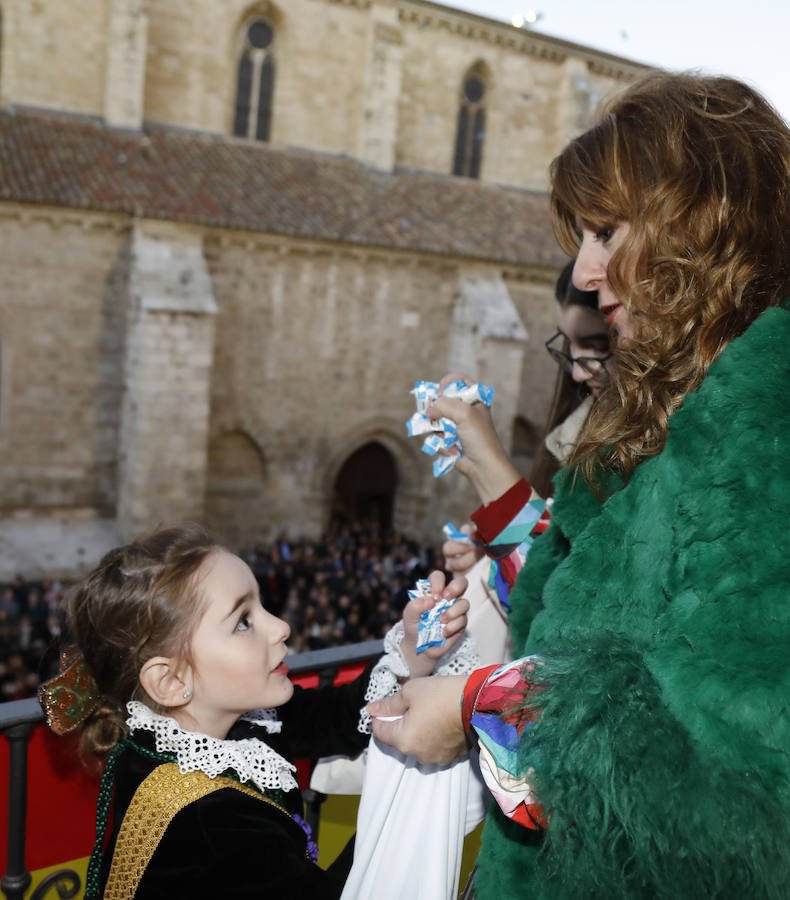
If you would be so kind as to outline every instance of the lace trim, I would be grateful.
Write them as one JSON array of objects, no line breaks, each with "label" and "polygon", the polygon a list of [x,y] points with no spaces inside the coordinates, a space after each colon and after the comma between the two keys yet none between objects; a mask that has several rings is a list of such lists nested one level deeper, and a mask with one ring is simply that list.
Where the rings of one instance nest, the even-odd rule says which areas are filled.
[{"label": "lace trim", "polygon": [[[401,646],[405,633],[402,619],[390,629],[384,639],[384,654],[373,669],[365,695],[365,704],[391,695],[400,690],[399,678],[407,679],[410,673],[407,662],[402,652]],[[473,638],[468,635],[437,660],[433,675],[442,676],[469,674],[481,665]],[[360,717],[357,728],[362,733],[371,734],[371,717],[364,706],[360,711]]]},{"label": "lace trim", "polygon": [[229,770],[235,772],[241,782],[251,781],[262,791],[280,789],[287,792],[298,786],[293,774],[297,768],[262,741],[254,738],[239,740],[220,740],[198,732],[184,731],[174,718],[158,715],[138,701],[130,701],[127,705],[129,716],[126,722],[132,732],[140,729],[154,733],[157,753],[174,753],[181,774],[200,770],[209,777],[213,778]]}]

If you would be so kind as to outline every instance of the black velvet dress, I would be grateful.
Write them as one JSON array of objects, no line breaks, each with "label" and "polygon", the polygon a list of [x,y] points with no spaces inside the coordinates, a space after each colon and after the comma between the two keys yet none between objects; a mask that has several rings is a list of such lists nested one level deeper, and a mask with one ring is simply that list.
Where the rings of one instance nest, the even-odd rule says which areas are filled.
[{"label": "black velvet dress", "polygon": [[[223,788],[188,805],[174,816],[145,870],[135,897],[144,900],[272,897],[281,900],[288,898],[339,898],[352,858],[350,845],[329,869],[323,870],[309,858],[306,832],[292,815],[304,816],[300,789],[266,794],[283,809],[231,788]],[[304,690],[296,686],[293,698],[276,712],[283,724],[281,734],[270,734],[257,725],[241,721],[235,725],[228,737],[236,740],[257,736],[287,760],[339,754],[355,755],[366,747],[369,737],[356,729],[370,675],[370,667],[349,685]],[[144,752],[129,747],[116,763],[111,835],[103,857],[101,881],[102,891],[109,872],[115,840],[124,815],[138,786],[162,761],[144,754],[155,750],[154,734],[138,729],[131,738]]]}]

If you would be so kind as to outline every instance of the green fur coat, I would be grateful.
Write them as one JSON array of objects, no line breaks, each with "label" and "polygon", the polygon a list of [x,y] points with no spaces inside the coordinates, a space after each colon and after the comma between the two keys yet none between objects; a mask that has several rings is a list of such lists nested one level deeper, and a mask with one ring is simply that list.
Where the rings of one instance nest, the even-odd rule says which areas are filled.
[{"label": "green fur coat", "polygon": [[545,678],[550,687],[539,698],[541,713],[522,741],[519,760],[535,769],[536,792],[551,815],[551,826],[540,838],[492,812],[486,825],[475,885],[479,900],[552,900],[604,898],[699,900],[710,898],[790,898],[790,539],[790,313],[786,307],[769,309],[721,354],[698,391],[674,414],[664,452],[639,466],[629,484],[601,505],[582,482],[559,479],[550,529],[536,542],[512,594],[514,646],[546,658]]}]

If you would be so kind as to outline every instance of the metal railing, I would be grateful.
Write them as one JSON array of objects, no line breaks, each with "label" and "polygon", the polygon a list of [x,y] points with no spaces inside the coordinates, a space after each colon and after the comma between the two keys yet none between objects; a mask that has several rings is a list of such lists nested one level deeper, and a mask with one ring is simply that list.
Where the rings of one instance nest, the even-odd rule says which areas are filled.
[{"label": "metal railing", "polygon": [[[28,769],[27,760],[28,742],[35,728],[43,722],[43,713],[36,698],[0,703],[0,731],[9,742],[8,845],[7,870],[0,881],[0,889],[8,900],[21,900],[33,881],[25,866]],[[370,660],[380,655],[383,650],[383,641],[377,640],[362,643],[294,654],[286,658],[291,676],[315,672],[319,677],[319,685],[331,683],[341,667]],[[77,873],[67,869],[61,869],[50,874],[39,883],[29,900],[42,900],[53,885],[60,900],[75,897],[82,885]],[[307,809],[306,817],[317,839],[320,805],[326,796],[310,789],[303,792]]]}]

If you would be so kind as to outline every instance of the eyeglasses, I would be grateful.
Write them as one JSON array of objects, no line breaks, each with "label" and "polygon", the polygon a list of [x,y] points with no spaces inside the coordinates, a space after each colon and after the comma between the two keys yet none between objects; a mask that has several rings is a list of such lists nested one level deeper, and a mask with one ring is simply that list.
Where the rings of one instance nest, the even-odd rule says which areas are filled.
[{"label": "eyeglasses", "polygon": [[578,364],[584,371],[593,376],[599,376],[606,373],[605,362],[612,357],[612,352],[598,357],[572,357],[559,348],[551,345],[559,338],[566,338],[563,332],[559,331],[545,343],[546,349],[563,370],[570,374],[573,370],[574,364]]}]

